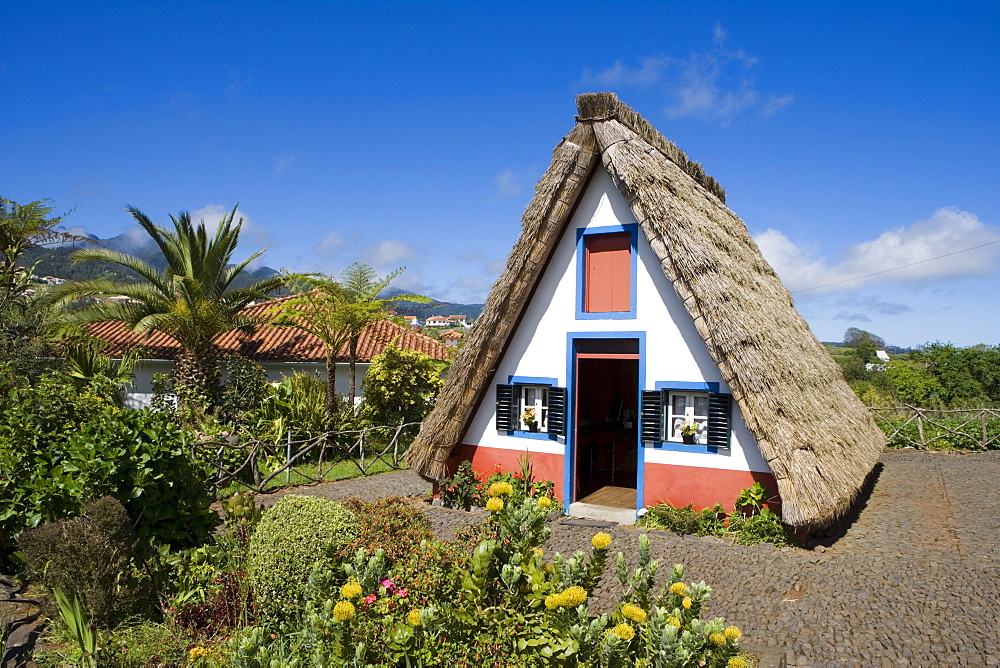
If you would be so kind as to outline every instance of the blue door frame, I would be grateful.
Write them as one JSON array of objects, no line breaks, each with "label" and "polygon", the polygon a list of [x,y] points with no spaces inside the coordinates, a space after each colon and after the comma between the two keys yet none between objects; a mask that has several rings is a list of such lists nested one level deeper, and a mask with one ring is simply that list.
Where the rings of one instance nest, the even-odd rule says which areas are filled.
[{"label": "blue door frame", "polygon": [[[632,339],[638,341],[639,356],[638,365],[638,393],[645,389],[646,369],[645,370],[646,331],[612,331],[610,332],[567,332],[566,363],[568,384],[567,391],[567,425],[565,442],[564,463],[563,499],[564,511],[568,513],[570,503],[574,501],[576,474],[576,442],[577,406],[577,341],[584,339]],[[636,511],[644,507],[644,449],[641,440],[641,429],[636,429],[637,446],[636,473]]]}]

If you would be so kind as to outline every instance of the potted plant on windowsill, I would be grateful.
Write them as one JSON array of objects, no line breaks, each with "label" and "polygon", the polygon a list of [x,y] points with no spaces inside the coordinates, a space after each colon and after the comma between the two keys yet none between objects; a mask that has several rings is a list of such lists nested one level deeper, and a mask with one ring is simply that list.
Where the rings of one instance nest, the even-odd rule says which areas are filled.
[{"label": "potted plant on windowsill", "polygon": [[532,408],[526,408],[520,417],[523,424],[525,424],[530,432],[538,432],[538,424],[534,409]]},{"label": "potted plant on windowsill", "polygon": [[699,425],[695,422],[690,420],[684,422],[679,425],[679,429],[681,433],[683,444],[696,444],[696,437],[699,430]]}]

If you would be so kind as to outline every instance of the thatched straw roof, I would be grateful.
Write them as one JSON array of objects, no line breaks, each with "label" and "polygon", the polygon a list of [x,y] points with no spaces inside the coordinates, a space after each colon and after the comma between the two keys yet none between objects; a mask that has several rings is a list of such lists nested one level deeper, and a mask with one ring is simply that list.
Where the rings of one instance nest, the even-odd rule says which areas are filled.
[{"label": "thatched straw roof", "polygon": [[408,453],[410,464],[423,475],[440,479],[453,448],[461,443],[469,420],[492,385],[494,371],[589,178],[600,159],[626,201],[729,387],[778,484],[785,523],[807,529],[825,525],[846,511],[879,458],[886,439],[842,376],[841,371],[794,308],[792,298],[753,241],[744,223],[725,206],[721,186],[611,92],[579,95],[577,125],[554,150],[552,163],[536,186],[536,193],[522,219],[522,232],[476,326],[451,369],[447,384]]}]

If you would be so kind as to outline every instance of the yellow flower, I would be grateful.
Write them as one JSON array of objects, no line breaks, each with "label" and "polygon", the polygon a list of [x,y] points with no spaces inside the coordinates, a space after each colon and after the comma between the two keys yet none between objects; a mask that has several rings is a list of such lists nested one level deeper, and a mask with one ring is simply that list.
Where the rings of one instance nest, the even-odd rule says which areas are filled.
[{"label": "yellow flower", "polygon": [[339,621],[347,621],[355,615],[355,608],[353,604],[348,601],[340,601],[334,606],[333,613],[335,618]]},{"label": "yellow flower", "polygon": [[587,600],[587,594],[585,589],[579,586],[572,586],[563,591],[561,595],[562,603],[565,607],[575,607],[583,603]]},{"label": "yellow flower", "polygon": [[592,539],[592,543],[593,547],[600,550],[607,549],[612,542],[611,536],[603,532],[599,532]]},{"label": "yellow flower", "polygon": [[635,631],[631,625],[625,623],[621,623],[614,628],[613,631],[618,637],[626,641],[632,640],[635,636]]},{"label": "yellow flower", "polygon": [[421,621],[420,610],[416,609],[411,609],[407,616],[407,620],[410,625],[415,626],[421,626]]},{"label": "yellow flower", "polygon": [[677,595],[684,595],[687,591],[687,587],[684,583],[680,582],[674,582],[670,587],[671,592]]},{"label": "yellow flower", "polygon": [[676,628],[680,628],[681,624],[680,620],[677,617],[671,616],[667,618],[667,624]]},{"label": "yellow flower", "polygon": [[726,645],[727,639],[724,633],[715,632],[715,633],[710,634],[709,639],[711,643],[717,646],[721,646]]},{"label": "yellow flower", "polygon": [[342,597],[349,599],[357,597],[362,593],[362,589],[359,583],[352,579],[343,586],[341,591]]},{"label": "yellow flower", "polygon": [[630,620],[640,624],[645,622],[647,618],[647,613],[641,608],[628,602],[627,604],[623,605],[621,611],[624,617]]},{"label": "yellow flower", "polygon": [[543,496],[538,498],[537,502],[537,506],[541,508],[549,508],[552,504],[551,498],[547,496]]},{"label": "yellow flower", "polygon": [[742,632],[738,627],[734,626],[728,626],[724,632],[726,637],[731,640],[739,640],[742,636]]},{"label": "yellow flower", "polygon": [[209,650],[203,647],[198,646],[190,649],[189,652],[189,661],[193,662],[200,658],[207,656],[209,654]]},{"label": "yellow flower", "polygon": [[509,495],[513,493],[513,487],[509,482],[503,481],[498,481],[491,484],[488,491],[490,496],[495,497],[505,495]]},{"label": "yellow flower", "polygon": [[685,597],[682,601],[682,606],[686,609],[690,609],[693,603],[692,599],[689,597]]},{"label": "yellow flower", "polygon": [[741,657],[737,656],[729,659],[727,664],[727,668],[745,668],[746,664],[745,660]]},{"label": "yellow flower", "polygon": [[535,556],[540,559],[544,556],[544,553],[542,549],[538,547],[533,547],[532,551]]},{"label": "yellow flower", "polygon": [[552,610],[561,606],[562,602],[562,598],[560,594],[550,594],[544,599],[544,603],[547,609]]},{"label": "yellow flower", "polygon": [[504,508],[504,503],[502,499],[494,496],[489,499],[486,504],[486,509],[492,512],[496,512]]}]

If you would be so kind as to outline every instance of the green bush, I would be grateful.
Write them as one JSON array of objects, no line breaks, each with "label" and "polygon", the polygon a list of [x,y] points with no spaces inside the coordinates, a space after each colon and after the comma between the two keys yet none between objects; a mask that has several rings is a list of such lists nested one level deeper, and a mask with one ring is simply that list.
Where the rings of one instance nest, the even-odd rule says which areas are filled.
[{"label": "green bush", "polygon": [[768,542],[778,546],[798,546],[799,542],[782,523],[780,516],[764,508],[758,513],[745,518],[739,513],[735,513],[730,517],[729,532],[740,545],[750,545],[762,542]]},{"label": "green bush", "polygon": [[327,499],[300,495],[287,495],[279,500],[276,505],[265,513],[251,539],[249,547],[248,574],[258,612],[264,620],[278,621],[298,611],[302,605],[301,598],[314,565],[327,566],[331,570],[339,562],[335,554],[357,535],[358,517],[340,504]]},{"label": "green bush", "polygon": [[724,508],[719,504],[701,511],[695,511],[692,503],[680,508],[676,508],[666,504],[659,504],[649,508],[647,513],[637,521],[637,525],[648,528],[666,530],[681,534],[698,535],[711,535],[720,536],[725,533],[725,522],[726,514]]},{"label": "green bush", "polygon": [[140,584],[132,575],[136,539],[128,515],[120,502],[107,496],[87,504],[82,515],[71,520],[42,525],[23,533],[17,543],[30,575],[39,578],[48,589],[58,588],[68,595],[76,597],[91,620],[99,627],[110,627],[130,614],[138,600]]},{"label": "green bush", "polygon": [[[15,389],[4,398],[0,413],[0,534],[14,539],[26,529],[79,514],[87,500],[110,495],[124,504],[140,539],[183,547],[203,543],[218,520],[209,507],[210,468],[192,457],[190,450],[192,436],[168,416],[149,410],[122,410],[105,397],[69,387],[50,378],[35,388]],[[0,544],[0,565],[9,559],[13,541]]]},{"label": "green bush", "polygon": [[358,517],[358,533],[341,551],[342,556],[352,556],[358,548],[371,549],[373,545],[382,548],[389,564],[393,565],[405,559],[422,541],[434,539],[430,524],[425,514],[401,497],[390,497],[369,503],[352,498],[343,504]]}]

